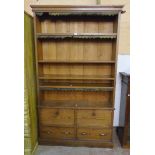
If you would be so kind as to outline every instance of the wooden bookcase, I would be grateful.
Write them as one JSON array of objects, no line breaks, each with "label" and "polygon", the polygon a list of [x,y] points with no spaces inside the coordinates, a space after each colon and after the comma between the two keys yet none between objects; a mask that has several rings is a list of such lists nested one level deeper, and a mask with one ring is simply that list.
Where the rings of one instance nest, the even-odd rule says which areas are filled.
[{"label": "wooden bookcase", "polygon": [[38,103],[38,124],[39,130],[38,134],[39,140],[39,144],[62,145],[100,147],[113,147],[112,137],[114,105],[115,87],[115,78],[119,32],[119,21],[123,6],[77,6],[45,5],[31,5],[34,14],[35,46],[37,77]]}]

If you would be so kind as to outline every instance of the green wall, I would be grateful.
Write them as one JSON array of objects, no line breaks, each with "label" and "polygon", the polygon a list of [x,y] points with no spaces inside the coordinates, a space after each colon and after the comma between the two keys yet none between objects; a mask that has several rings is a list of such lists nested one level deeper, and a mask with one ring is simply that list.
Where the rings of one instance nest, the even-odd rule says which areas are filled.
[{"label": "green wall", "polygon": [[25,12],[24,15],[24,154],[27,155],[32,155],[37,145],[37,124],[36,105],[36,88],[35,73],[35,69],[34,58],[35,60],[34,47],[33,28],[33,18],[27,14]]}]

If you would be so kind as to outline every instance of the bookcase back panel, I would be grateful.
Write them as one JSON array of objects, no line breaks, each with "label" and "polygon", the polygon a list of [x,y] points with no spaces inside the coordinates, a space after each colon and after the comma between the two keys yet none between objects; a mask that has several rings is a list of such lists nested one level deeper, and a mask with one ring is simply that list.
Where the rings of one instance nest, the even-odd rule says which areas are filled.
[{"label": "bookcase back panel", "polygon": [[110,40],[69,40],[50,40],[42,41],[42,55],[41,53],[39,59],[48,60],[65,60],[69,61],[76,60],[114,60],[113,52],[113,42]]},{"label": "bookcase back panel", "polygon": [[71,64],[73,65],[69,64],[41,64],[39,68],[39,74],[42,75],[50,74],[51,75],[68,75],[72,76],[76,75],[83,76],[81,75],[86,76],[90,75],[103,76],[103,77],[106,76],[110,76],[114,73],[112,73],[112,68],[114,68],[114,65],[106,64],[95,64],[97,65],[88,64],[82,65],[84,64]]},{"label": "bookcase back panel", "polygon": [[70,100],[77,101],[89,101],[93,103],[94,102],[109,102],[111,97],[112,93],[108,91],[102,92],[91,92],[75,91],[42,91],[42,98],[44,101],[57,100],[66,101]]},{"label": "bookcase back panel", "polygon": [[75,18],[70,16],[66,17],[61,16],[57,17],[47,16],[45,16],[40,19],[40,21],[41,29],[37,32],[48,33],[89,33],[110,33],[116,32],[115,23],[116,16],[110,17],[105,17],[89,16],[84,16],[86,17],[80,16],[75,16]]}]

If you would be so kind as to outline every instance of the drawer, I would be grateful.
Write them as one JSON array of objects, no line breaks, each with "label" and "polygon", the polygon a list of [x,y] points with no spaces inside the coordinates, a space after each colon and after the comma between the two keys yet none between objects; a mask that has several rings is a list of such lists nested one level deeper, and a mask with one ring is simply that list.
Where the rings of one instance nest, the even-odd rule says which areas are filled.
[{"label": "drawer", "polygon": [[83,140],[100,140],[111,141],[112,139],[112,129],[95,129],[83,128],[79,128],[77,131],[78,139]]},{"label": "drawer", "polygon": [[46,108],[43,108],[39,109],[39,119],[41,124],[44,125],[74,125],[74,110],[70,109],[56,109]]},{"label": "drawer", "polygon": [[108,110],[78,110],[77,113],[77,123],[79,127],[89,126],[92,127],[94,126],[99,127],[111,127],[112,125],[112,111]]},{"label": "drawer", "polygon": [[60,127],[41,127],[40,132],[40,138],[51,139],[73,139],[75,137],[74,134],[74,128],[66,127],[68,128]]}]

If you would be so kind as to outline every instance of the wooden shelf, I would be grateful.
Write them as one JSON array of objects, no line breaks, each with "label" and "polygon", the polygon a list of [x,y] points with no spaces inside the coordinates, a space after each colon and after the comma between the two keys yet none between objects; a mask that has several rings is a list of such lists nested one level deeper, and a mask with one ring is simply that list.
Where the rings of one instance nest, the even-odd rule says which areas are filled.
[{"label": "wooden shelf", "polygon": [[45,75],[41,75],[40,74],[39,79],[44,80],[49,80],[47,79],[51,80],[49,79],[54,80],[114,80],[115,78],[111,76],[99,76],[91,75],[93,76],[89,75],[80,75],[82,76],[78,75],[53,75],[47,74]]},{"label": "wooden shelf", "polygon": [[41,64],[50,64],[51,63],[60,64],[58,63],[63,64],[115,64],[115,61],[110,61],[96,60],[81,60],[77,61],[77,60],[72,61],[68,60],[70,61],[64,60],[66,61],[62,60],[39,60],[38,63]]},{"label": "wooden shelf", "polygon": [[115,39],[117,37],[117,33],[36,33],[36,37],[40,39],[54,39],[58,38],[59,39],[72,38],[79,39],[77,38],[82,39]]},{"label": "wooden shelf", "polygon": [[113,109],[112,104],[111,102],[103,102],[95,101],[97,102],[87,101],[78,101],[66,100],[68,101],[62,100],[64,101],[58,100],[52,100],[48,101],[42,101],[40,105],[37,106],[41,108],[43,107],[44,109],[45,107],[48,108],[70,108],[85,109]]},{"label": "wooden shelf", "polygon": [[48,86],[50,85],[46,86],[48,85],[44,86],[45,85],[39,86],[40,90],[45,90],[60,91],[113,91],[114,87],[104,87],[99,84],[99,85],[96,84],[92,85],[94,84],[88,85],[84,84],[73,86],[75,85],[60,85],[56,84],[58,85],[52,85]]}]

